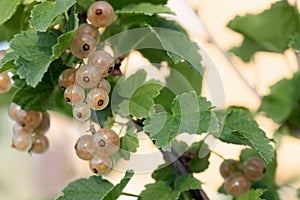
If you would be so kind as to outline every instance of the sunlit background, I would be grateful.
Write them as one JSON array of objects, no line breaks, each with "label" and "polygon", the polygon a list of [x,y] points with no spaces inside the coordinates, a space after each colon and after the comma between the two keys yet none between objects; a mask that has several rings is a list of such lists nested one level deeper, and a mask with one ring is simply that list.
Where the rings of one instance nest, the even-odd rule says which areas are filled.
[{"label": "sunlit background", "polygon": [[[86,161],[82,161],[76,157],[73,147],[78,136],[77,126],[73,120],[57,113],[51,113],[51,127],[47,135],[50,141],[50,148],[45,154],[29,156],[25,153],[18,152],[10,147],[13,123],[8,117],[6,108],[1,107],[0,118],[0,200],[37,200],[52,199],[56,197],[68,182],[75,179],[92,175]],[[217,76],[221,77],[223,87],[216,91],[210,91],[210,86],[204,89],[204,95],[210,96],[211,93],[225,92],[225,98],[214,100],[214,105],[223,106],[224,99],[226,105],[241,105],[255,110],[259,107],[260,101],[248,87],[244,84],[223,55],[210,41],[212,36],[223,50],[227,50],[231,47],[240,43],[242,39],[241,35],[233,32],[226,27],[227,22],[238,14],[243,15],[248,12],[257,13],[269,7],[274,0],[228,0],[224,1],[218,0],[170,0],[169,5],[177,14],[176,19],[186,28],[193,40],[203,47],[215,64],[218,74],[213,73],[212,69],[208,68],[206,72],[205,81],[210,84]],[[268,87],[283,77],[290,78],[298,68],[294,55],[287,51],[285,55],[269,53],[259,53],[255,55],[254,61],[245,65],[239,58],[232,57],[240,72],[251,85],[262,95],[269,93]],[[291,200],[296,199],[296,193],[290,186],[300,189],[300,160],[297,155],[300,150],[300,140],[288,136],[283,139],[282,144],[278,151],[278,168],[276,178],[278,185],[284,185],[280,192],[282,199]],[[203,188],[212,200],[229,198],[216,193],[217,188],[222,184],[223,180],[218,170],[222,159],[212,154],[210,159],[211,165],[205,173],[195,175],[204,183]],[[126,192],[137,194],[144,189],[143,185],[152,181],[150,173],[142,173],[135,176],[126,188]],[[218,142],[213,150],[228,158],[238,158],[241,147]],[[267,132],[268,136],[272,137],[274,131],[278,126],[271,121],[260,115],[257,119],[261,127]],[[124,172],[116,170],[106,177],[114,183],[118,182]],[[133,67],[143,62],[137,54],[132,54],[128,61],[128,65]],[[157,159],[150,158],[145,162],[154,166],[162,163],[162,157],[158,155]],[[145,151],[154,148],[149,142],[143,141],[142,145]],[[145,163],[133,163],[137,165],[145,166]],[[6,44],[1,44],[0,49],[5,48]],[[126,197],[120,197],[120,199],[133,199]],[[207,35],[207,28],[212,35]]]}]

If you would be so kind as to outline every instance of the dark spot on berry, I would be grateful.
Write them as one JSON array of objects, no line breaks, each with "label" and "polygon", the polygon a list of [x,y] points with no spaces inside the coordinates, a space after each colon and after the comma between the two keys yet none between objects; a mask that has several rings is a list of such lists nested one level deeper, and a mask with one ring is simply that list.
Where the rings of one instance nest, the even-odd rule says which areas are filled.
[{"label": "dark spot on berry", "polygon": [[265,166],[263,169],[263,174],[265,174],[266,170]]},{"label": "dark spot on berry", "polygon": [[65,99],[66,102],[71,102],[71,99],[67,97]]},{"label": "dark spot on berry", "polygon": [[92,170],[93,173],[98,174],[98,170],[94,168]]},{"label": "dark spot on berry", "polygon": [[112,72],[113,68],[114,67],[110,67],[108,70],[109,75],[111,72]]},{"label": "dark spot on berry", "polygon": [[97,106],[102,106],[104,104],[104,100],[100,99],[102,100],[99,100],[97,104],[99,105]]},{"label": "dark spot on berry", "polygon": [[102,9],[97,9],[95,13],[95,14],[99,16],[103,14],[103,13]]},{"label": "dark spot on berry", "polygon": [[76,150],[78,146],[77,143],[76,143],[74,147],[75,149]]},{"label": "dark spot on berry", "polygon": [[84,44],[83,47],[83,51],[89,51],[90,47],[90,45],[86,44]]},{"label": "dark spot on berry", "polygon": [[100,139],[98,143],[99,147],[105,147],[106,143],[103,139]]},{"label": "dark spot on berry", "polygon": [[77,115],[78,118],[82,118],[83,117],[82,113],[78,112]]},{"label": "dark spot on berry", "polygon": [[19,124],[20,125],[23,127],[25,127],[26,124],[22,121],[18,122]]},{"label": "dark spot on berry", "polygon": [[85,76],[84,75],[83,80],[85,83],[89,83],[90,82],[90,78],[87,76]]}]

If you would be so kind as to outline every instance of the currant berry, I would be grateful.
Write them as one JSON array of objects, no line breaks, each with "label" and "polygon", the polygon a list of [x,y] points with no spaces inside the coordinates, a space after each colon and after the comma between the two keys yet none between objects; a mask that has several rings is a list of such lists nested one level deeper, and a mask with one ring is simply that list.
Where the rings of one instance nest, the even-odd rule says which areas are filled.
[{"label": "currant berry", "polygon": [[111,86],[109,82],[105,79],[101,79],[98,83],[96,87],[102,89],[103,89],[108,93],[110,93],[111,89]]},{"label": "currant berry", "polygon": [[92,158],[94,159],[90,160],[89,165],[92,172],[101,176],[101,175],[109,173],[111,171],[113,164],[112,159],[108,157],[102,157],[100,158]]},{"label": "currant berry", "polygon": [[89,106],[85,103],[81,103],[79,104],[74,106],[73,110],[73,114],[74,118],[80,121],[85,121],[89,119],[91,115],[91,110]]},{"label": "currant berry", "polygon": [[45,133],[49,130],[50,126],[50,117],[48,112],[44,112],[42,118],[41,122],[37,128],[36,132],[38,133],[36,134],[43,134]]},{"label": "currant berry", "polygon": [[76,83],[82,87],[85,88],[95,88],[100,79],[102,75],[100,69],[97,67],[93,65],[83,65],[77,70],[76,75]]},{"label": "currant berry", "polygon": [[13,133],[16,134],[23,133],[27,134],[31,134],[32,133],[31,130],[29,130],[17,123],[13,125]]},{"label": "currant berry", "polygon": [[249,157],[243,164],[243,172],[247,179],[252,180],[258,180],[262,178],[264,176],[266,168],[265,162],[260,158],[256,157]]},{"label": "currant berry", "polygon": [[230,176],[225,179],[224,187],[227,193],[235,197],[239,196],[247,192],[250,188],[250,184],[246,177],[241,174],[242,173],[238,173]]},{"label": "currant berry", "polygon": [[93,155],[91,154],[92,142],[92,136],[90,135],[82,135],[77,141],[74,147],[75,149],[76,155],[81,159],[85,160],[89,160],[93,159]]},{"label": "currant berry", "polygon": [[85,23],[81,23],[83,24],[80,24],[75,34],[78,35],[82,34],[86,34],[90,35],[96,40],[96,44],[99,44],[100,42],[100,33],[96,27],[90,24]]},{"label": "currant berry", "polygon": [[91,35],[85,34],[79,34],[81,35],[76,35],[76,36],[70,46],[70,49],[73,55],[79,58],[86,58],[88,55],[90,53],[96,49],[96,41]]},{"label": "currant berry", "polygon": [[33,145],[32,150],[34,153],[39,154],[46,152],[49,148],[49,142],[48,138],[44,135],[43,134],[41,135],[36,135],[35,140]]},{"label": "currant berry", "polygon": [[67,69],[61,72],[60,76],[59,74],[58,83],[59,85],[64,91],[68,86],[73,85],[74,85],[75,81],[76,70],[72,68],[68,68],[70,69]]},{"label": "currant berry", "polygon": [[17,114],[16,120],[18,124],[19,124],[23,127],[31,132],[32,132],[38,127],[42,120],[42,113],[40,112],[31,110],[27,111],[21,109],[21,110],[18,111]]},{"label": "currant berry", "polygon": [[98,27],[105,27],[111,24],[114,18],[114,10],[112,6],[108,3],[103,1],[98,1],[94,3],[89,7],[87,14],[88,19],[89,19],[93,26]]},{"label": "currant berry", "polygon": [[85,98],[85,94],[84,89],[79,86],[75,85],[71,85],[67,87],[64,93],[64,97],[65,101],[72,105],[75,105],[83,102]]},{"label": "currant berry", "polygon": [[104,78],[108,76],[112,71],[114,67],[114,60],[112,56],[108,53],[106,51],[100,50],[99,50],[92,52],[88,57],[88,64],[94,65],[98,67],[102,72],[102,78]]},{"label": "currant berry", "polygon": [[220,173],[224,179],[225,178],[226,178],[235,173],[240,172],[241,172],[241,170],[240,163],[238,161],[229,159],[230,160],[224,160],[220,166]]},{"label": "currant berry", "polygon": [[21,107],[15,103],[13,102],[12,102],[9,107],[8,111],[9,117],[13,120],[17,120],[17,114],[21,109]]},{"label": "currant berry", "polygon": [[12,147],[20,151],[28,151],[32,146],[32,138],[30,134],[19,132],[21,133],[17,133],[13,135],[12,140]]},{"label": "currant berry", "polygon": [[12,82],[10,77],[5,71],[4,73],[0,73],[0,93],[4,93],[8,92],[11,88],[12,86]]},{"label": "currant berry", "polygon": [[104,90],[99,88],[95,88],[89,92],[87,96],[87,103],[90,108],[94,110],[102,110],[107,106],[109,102],[109,98],[108,93]]},{"label": "currant berry", "polygon": [[92,152],[94,156],[99,155],[109,156],[114,154],[119,150],[120,146],[120,139],[117,133],[111,129],[109,128],[105,128],[101,129],[93,135],[93,145],[96,145],[96,147],[92,149],[95,150]]}]

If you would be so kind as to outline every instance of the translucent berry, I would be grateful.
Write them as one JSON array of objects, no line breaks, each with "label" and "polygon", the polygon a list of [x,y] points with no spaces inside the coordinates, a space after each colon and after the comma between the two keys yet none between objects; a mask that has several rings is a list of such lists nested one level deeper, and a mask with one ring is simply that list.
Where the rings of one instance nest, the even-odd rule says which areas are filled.
[{"label": "translucent berry", "polygon": [[88,64],[94,65],[98,67],[102,72],[103,76],[102,77],[104,78],[108,76],[112,71],[114,67],[114,60],[112,56],[108,53],[106,51],[100,50],[99,50],[92,52],[88,57]]},{"label": "translucent berry", "polygon": [[37,128],[36,132],[38,133],[36,134],[43,134],[47,132],[49,130],[50,126],[50,117],[48,112],[44,112],[43,115],[42,120],[38,127]]},{"label": "translucent berry", "polygon": [[73,117],[78,120],[81,121],[85,121],[89,119],[91,115],[91,110],[89,106],[85,103],[81,103],[79,104],[74,106],[73,111]]},{"label": "translucent berry", "polygon": [[102,110],[107,106],[109,102],[109,98],[108,94],[104,89],[96,88],[95,88],[88,93],[87,98],[87,103],[90,108],[94,110]]},{"label": "translucent berry", "polygon": [[110,83],[105,79],[101,79],[98,83],[96,87],[102,89],[103,89],[108,93],[110,93],[111,87]]},{"label": "translucent berry", "polygon": [[246,177],[241,174],[242,173],[238,173],[230,176],[225,179],[224,187],[227,193],[235,197],[239,196],[247,192],[250,188],[250,184]]},{"label": "translucent berry", "polygon": [[12,138],[12,147],[20,151],[28,151],[32,146],[32,138],[30,134],[24,133],[16,133],[18,134],[14,134]]},{"label": "translucent berry", "polygon": [[70,46],[70,49],[73,55],[79,58],[86,58],[88,55],[90,53],[96,49],[96,41],[91,35],[85,34],[79,34],[81,35],[76,35],[76,36]]},{"label": "translucent berry", "polygon": [[34,153],[39,154],[46,152],[49,148],[49,141],[47,137],[45,135],[41,134],[42,135],[36,135],[35,140],[33,145],[32,150]]},{"label": "translucent berry", "polygon": [[74,85],[75,81],[75,78],[76,70],[72,68],[68,68],[70,69],[67,69],[61,72],[60,76],[59,74],[58,83],[59,85],[64,91],[68,86],[73,85]]},{"label": "translucent berry", "polygon": [[240,163],[238,161],[234,160],[224,160],[220,166],[220,173],[224,179],[225,178],[226,178],[235,173],[240,172],[241,172],[241,170]]},{"label": "translucent berry", "polygon": [[5,93],[9,91],[11,89],[12,85],[12,81],[9,75],[5,72],[4,73],[0,73],[0,93]]},{"label": "translucent berry", "polygon": [[43,117],[41,112],[31,110],[27,111],[23,110],[19,110],[17,113],[17,115],[16,120],[18,124],[19,124],[26,129],[31,131],[32,132],[38,127],[42,120],[42,116]]},{"label": "translucent berry", "polygon": [[65,101],[72,105],[75,105],[83,102],[85,98],[85,94],[84,89],[79,86],[75,85],[72,85],[67,87],[64,93],[64,97]]},{"label": "translucent berry", "polygon": [[9,107],[8,112],[9,116],[11,119],[16,121],[17,119],[17,114],[21,109],[21,107],[15,103],[13,102],[12,102]]},{"label": "translucent berry", "polygon": [[262,178],[264,176],[266,168],[265,162],[260,158],[256,157],[249,157],[243,164],[243,172],[247,179],[252,180],[258,180]]},{"label": "translucent berry", "polygon": [[93,65],[83,65],[77,70],[76,75],[76,83],[80,86],[84,88],[92,88],[96,87],[97,83],[98,83],[102,75],[100,69]]},{"label": "translucent berry", "polygon": [[84,23],[82,23],[78,28],[75,34],[77,35],[78,34],[86,34],[90,35],[96,40],[96,44],[99,44],[100,42],[100,33],[96,27],[90,24]]},{"label": "translucent berry", "polygon": [[91,155],[92,141],[92,136],[90,135],[82,135],[77,141],[74,147],[75,149],[76,154],[80,159],[87,160],[91,160],[93,157],[92,153]]},{"label": "translucent berry", "polygon": [[101,129],[93,135],[93,145],[96,145],[96,147],[92,149],[95,150],[92,152],[94,156],[96,155],[100,155],[109,156],[114,154],[119,150],[120,146],[120,139],[117,133],[111,129],[109,128],[105,128]]},{"label": "translucent berry", "polygon": [[90,161],[89,165],[92,172],[101,176],[101,175],[109,173],[111,171],[113,164],[112,159],[108,157],[100,157],[102,158],[97,157],[99,158],[94,158],[91,160]]},{"label": "translucent berry", "polygon": [[88,19],[89,19],[93,26],[98,27],[105,27],[111,24],[114,18],[114,10],[112,6],[108,3],[104,1],[98,1],[94,3],[89,7],[87,14]]},{"label": "translucent berry", "polygon": [[20,125],[20,124],[17,123],[13,125],[13,133],[16,134],[22,133],[29,134],[29,136],[32,132],[32,130],[27,129],[27,128]]}]

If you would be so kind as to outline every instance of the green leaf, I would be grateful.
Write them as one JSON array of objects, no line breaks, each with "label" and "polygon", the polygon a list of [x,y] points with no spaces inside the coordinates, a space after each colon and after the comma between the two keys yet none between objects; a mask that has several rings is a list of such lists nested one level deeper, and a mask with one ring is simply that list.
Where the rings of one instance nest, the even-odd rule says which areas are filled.
[{"label": "green leaf", "polygon": [[118,105],[119,111],[122,116],[127,116],[130,114],[140,119],[147,117],[149,113],[150,108],[154,105],[154,99],[159,93],[163,86],[158,81],[152,80],[146,82],[146,77],[147,73],[143,70],[138,70],[137,72],[126,79],[122,77],[119,81],[114,90],[121,98],[114,98],[120,102],[112,102],[112,105]]},{"label": "green leaf", "polygon": [[193,91],[191,92],[182,94],[175,97],[172,103],[171,109],[172,113],[164,112],[156,112],[154,107],[152,108],[148,119],[144,123],[145,125],[144,130],[150,133],[150,137],[154,140],[157,147],[169,150],[172,142],[174,138],[182,133],[199,134],[211,131],[211,129],[216,129],[215,124],[213,124],[211,109],[211,103],[207,101],[205,97],[197,97],[197,94]]},{"label": "green leaf", "polygon": [[73,182],[69,183],[67,187],[63,189],[63,196],[58,197],[57,200],[73,200],[92,199],[107,200],[116,199],[121,195],[122,191],[128,183],[132,177],[134,173],[131,171],[127,171],[125,175],[120,182],[120,183],[115,186],[113,184],[99,176],[93,176],[88,179],[85,178],[79,179]]},{"label": "green leaf", "polygon": [[[50,70],[46,74],[42,81],[36,86],[38,87],[33,88],[25,84],[18,90],[14,96],[13,101],[19,105],[26,110],[35,110],[39,111],[54,110],[57,104],[62,104],[58,101],[63,101],[62,95],[60,100],[56,98],[56,94],[57,95],[64,93],[56,86],[58,77],[61,71],[67,68],[63,64],[61,60],[57,60],[51,64]],[[64,107],[69,107],[69,105],[64,101]],[[65,112],[65,109],[62,109],[61,112]],[[63,106],[59,106],[60,108]]]},{"label": "green leaf", "polygon": [[203,68],[201,64],[202,58],[200,54],[198,53],[199,49],[199,47],[194,43],[190,40],[188,36],[180,32],[172,30],[160,28],[152,27],[150,24],[149,27],[151,30],[157,37],[161,43],[162,47],[166,50],[171,59],[173,60],[175,64],[185,61],[189,62],[195,69],[198,73],[203,74],[204,69]]},{"label": "green leaf", "polygon": [[151,184],[146,185],[145,187],[146,189],[142,191],[139,198],[137,199],[146,200],[153,200],[153,196],[154,198],[155,196],[156,200],[168,200],[172,199],[172,188],[166,182],[162,181],[158,181],[158,182]]},{"label": "green leaf", "polygon": [[190,174],[185,174],[176,178],[174,185],[174,190],[172,195],[172,199],[178,199],[181,193],[190,190],[201,189],[201,183]]},{"label": "green leaf", "polygon": [[[252,184],[252,188],[255,189],[263,189],[264,191],[262,196],[261,197],[262,199],[271,200],[279,200],[279,197],[277,191],[278,188],[275,182],[275,177],[277,165],[276,156],[275,159],[273,159],[271,163],[269,163],[266,167],[266,171],[262,179],[257,181],[253,181]],[[240,155],[240,161],[243,162],[250,157],[261,157],[255,150],[251,149],[243,149]]]},{"label": "green leaf", "polygon": [[150,108],[154,105],[154,101],[153,99],[159,95],[160,91],[163,87],[161,84],[153,83],[146,83],[137,89],[134,93],[130,98],[129,103],[129,110],[130,114],[138,118],[139,119],[145,118],[149,116],[149,112]]},{"label": "green leaf", "polygon": [[298,198],[300,198],[300,188],[299,190],[298,188],[297,193]]},{"label": "green leaf", "polygon": [[189,174],[185,174],[176,178],[175,183],[174,181],[173,192],[171,186],[166,182],[162,181],[158,181],[155,183],[146,185],[146,190],[143,190],[141,194],[139,199],[146,200],[152,200],[154,196],[156,200],[175,200],[179,199],[181,193],[182,193],[189,190],[199,189],[201,188],[201,184],[198,180],[194,178]]},{"label": "green leaf", "polygon": [[189,153],[191,153],[195,155],[196,156],[192,158],[188,161],[188,165],[191,171],[197,173],[203,172],[204,171],[208,168],[210,163],[209,160],[210,154],[211,154],[209,149],[207,145],[202,141],[198,142],[196,142],[191,145],[187,151]]},{"label": "green leaf", "polygon": [[291,39],[289,43],[289,47],[293,49],[296,53],[300,53],[300,33],[298,33],[294,35]]},{"label": "green leaf", "polygon": [[230,49],[230,52],[234,53],[235,55],[239,57],[245,62],[250,62],[254,54],[258,51],[267,51],[266,49],[259,44],[255,42],[251,39],[247,37],[244,38],[242,45],[238,47],[234,47]]},{"label": "green leaf", "polygon": [[236,198],[236,200],[265,200],[261,198],[261,197],[264,192],[265,191],[261,189],[258,189],[254,190],[250,190],[247,192]]},{"label": "green leaf", "polygon": [[43,77],[44,73],[47,71],[49,66],[51,62],[52,52],[52,46],[56,44],[56,37],[52,34],[48,32],[44,33],[37,33],[28,31],[17,35],[12,39],[10,43],[10,47],[20,56],[16,59],[15,64],[20,67],[17,73],[22,79],[26,78],[26,83],[34,88],[40,82]]},{"label": "green leaf", "polygon": [[73,40],[75,32],[78,26],[78,21],[79,21],[75,12],[72,12],[72,14],[70,16],[66,26],[68,30],[66,31],[69,31],[65,33],[60,35],[57,39],[57,43],[52,47],[52,50],[53,54],[51,59],[54,60],[60,57],[61,54],[69,47]]},{"label": "green leaf", "polygon": [[[239,48],[234,48],[234,53],[239,56],[246,61],[257,51],[268,51],[273,52],[282,53],[288,48],[288,44],[291,36],[300,31],[299,28],[299,15],[296,8],[292,6],[286,1],[279,1],[274,3],[271,8],[261,13],[256,15],[250,14],[243,16],[236,16],[233,20],[229,22],[228,27],[237,32],[241,33],[245,38],[244,44]],[[246,50],[249,46],[251,49]]]},{"label": "green leaf", "polygon": [[219,139],[225,142],[229,143],[240,144],[244,144],[249,146],[257,151],[260,156],[264,159],[267,164],[273,160],[275,155],[274,150],[270,144],[270,141],[263,130],[259,128],[258,124],[254,120],[250,118],[250,114],[248,110],[239,108],[231,108],[226,115],[226,116],[222,132]]},{"label": "green leaf", "polygon": [[107,0],[107,2],[109,2],[115,9],[116,10],[117,10],[124,7],[129,5],[132,4],[143,3],[143,2],[155,4],[166,4],[168,0],[121,0],[123,1],[115,0]]},{"label": "green leaf", "polygon": [[19,58],[18,57],[17,53],[15,51],[11,51],[11,52],[5,54],[5,55],[0,61],[0,73],[10,69],[17,69],[17,67],[14,63],[15,59]]},{"label": "green leaf", "polygon": [[175,173],[170,165],[166,166],[164,165],[160,165],[152,174],[152,178],[156,180],[158,183],[158,181],[162,181],[166,182],[170,185],[174,185],[173,184],[176,178],[177,177]]},{"label": "green leaf", "polygon": [[162,13],[171,14],[175,14],[169,8],[163,5],[147,3],[141,3],[137,4],[131,4],[122,8],[121,10],[117,10],[116,13],[119,14],[142,14],[151,16],[157,14]]},{"label": "green leaf", "polygon": [[126,134],[122,137],[120,139],[120,149],[119,153],[121,158],[122,156],[125,160],[129,160],[130,158],[130,153],[134,153],[136,152],[138,147],[139,147],[139,141],[136,134],[136,128],[132,126],[128,125],[127,124]]},{"label": "green leaf", "polygon": [[[270,94],[266,96],[263,97],[261,105],[259,109],[259,111],[261,111],[265,113],[267,117],[271,118],[272,119],[277,123],[281,123],[288,118],[294,108],[295,97],[295,86],[291,80],[285,79],[283,79],[279,81],[274,85],[270,87]],[[295,76],[295,78],[299,78],[299,76]]]},{"label": "green leaf", "polygon": [[60,15],[67,11],[70,7],[76,3],[76,0],[57,0],[56,2],[52,2],[46,1],[39,4],[35,6],[31,13],[31,18],[30,23],[31,25],[36,31],[45,32],[55,18]]},{"label": "green leaf", "polygon": [[4,23],[6,21],[11,18],[11,17],[14,13],[15,12],[17,7],[20,3],[20,0],[1,0],[0,3],[0,25]]},{"label": "green leaf", "polygon": [[20,4],[17,8],[14,14],[12,17],[0,26],[0,41],[9,41],[14,35],[19,33],[22,31],[27,29],[29,25],[28,24],[28,18],[30,14],[30,10],[32,5],[28,5],[26,6],[22,4]]}]

